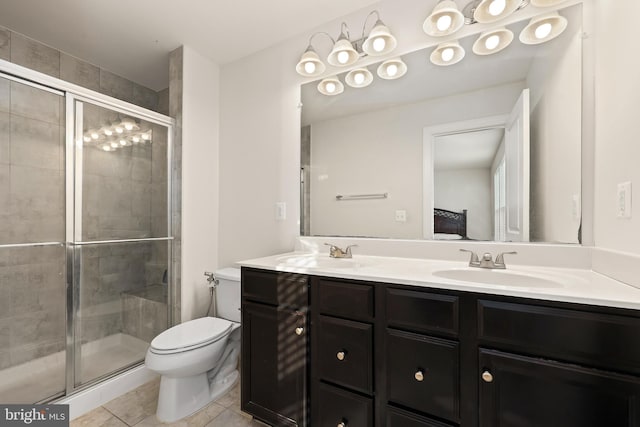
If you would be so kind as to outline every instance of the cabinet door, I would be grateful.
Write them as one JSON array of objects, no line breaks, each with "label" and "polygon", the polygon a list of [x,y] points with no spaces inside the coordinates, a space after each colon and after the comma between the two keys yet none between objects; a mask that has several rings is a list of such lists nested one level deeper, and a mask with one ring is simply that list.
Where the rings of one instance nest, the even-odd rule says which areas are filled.
[{"label": "cabinet door", "polygon": [[306,315],[302,312],[260,304],[244,302],[242,306],[242,409],[260,419],[274,426],[305,426],[306,400],[306,359],[307,337]]},{"label": "cabinet door", "polygon": [[640,427],[640,378],[633,377],[542,359],[533,358],[490,350],[481,349],[479,361],[480,365],[480,427]]}]

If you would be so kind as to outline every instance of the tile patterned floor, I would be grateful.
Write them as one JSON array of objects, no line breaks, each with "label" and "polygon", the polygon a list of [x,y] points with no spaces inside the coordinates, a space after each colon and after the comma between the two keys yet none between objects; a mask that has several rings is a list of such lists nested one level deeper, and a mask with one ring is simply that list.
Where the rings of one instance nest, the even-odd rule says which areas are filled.
[{"label": "tile patterned floor", "polygon": [[159,378],[139,387],[72,421],[70,427],[168,427],[257,427],[265,425],[255,421],[247,414],[240,412],[240,388],[238,384],[228,393],[191,416],[173,423],[162,423],[155,417],[159,387]]}]

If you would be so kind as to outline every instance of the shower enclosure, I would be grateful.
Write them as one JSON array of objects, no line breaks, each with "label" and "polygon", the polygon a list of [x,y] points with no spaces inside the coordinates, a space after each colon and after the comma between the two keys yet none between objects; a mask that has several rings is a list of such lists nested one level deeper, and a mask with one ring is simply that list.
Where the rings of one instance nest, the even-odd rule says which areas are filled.
[{"label": "shower enclosure", "polygon": [[49,401],[74,392],[140,363],[144,358],[150,340],[169,325],[172,244],[170,200],[171,138],[172,121],[167,117],[87,91],[74,92],[50,85],[43,85],[8,74],[0,75],[0,403],[33,403]]}]

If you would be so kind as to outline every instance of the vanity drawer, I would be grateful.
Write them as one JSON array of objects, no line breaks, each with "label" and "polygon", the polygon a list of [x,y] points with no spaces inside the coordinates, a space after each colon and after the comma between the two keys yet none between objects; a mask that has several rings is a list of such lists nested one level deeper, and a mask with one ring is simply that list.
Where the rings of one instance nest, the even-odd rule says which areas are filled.
[{"label": "vanity drawer", "polygon": [[587,312],[569,309],[496,301],[478,300],[478,334],[482,345],[533,355],[589,365],[617,371],[622,371],[640,374],[640,318],[604,313]]},{"label": "vanity drawer", "polygon": [[319,320],[318,331],[318,347],[314,353],[317,357],[320,379],[354,389],[371,395],[373,388],[372,367],[373,353],[373,332],[372,325],[358,322],[324,316],[320,315]]},{"label": "vanity drawer", "polygon": [[419,332],[442,334],[457,338],[459,331],[459,304],[458,297],[447,295],[393,288],[389,287],[386,293],[387,322],[389,326]]},{"label": "vanity drawer", "polygon": [[432,420],[394,407],[388,406],[387,409],[387,422],[386,427],[451,427],[451,424],[445,424],[439,421]]},{"label": "vanity drawer", "polygon": [[294,307],[304,307],[308,305],[308,277],[300,274],[279,272],[242,268],[242,295],[243,299],[275,305]]},{"label": "vanity drawer", "polygon": [[355,426],[368,427],[374,425],[373,416],[373,403],[371,398],[367,398],[320,382],[319,387],[318,409],[314,411],[315,415],[312,423],[314,427],[335,427],[342,423],[346,426]]},{"label": "vanity drawer", "polygon": [[399,331],[387,329],[387,392],[389,401],[425,413],[456,422],[459,422],[459,346],[457,342]]},{"label": "vanity drawer", "polygon": [[374,286],[370,285],[348,283],[336,280],[322,278],[318,280],[318,302],[317,306],[321,314],[328,314],[356,320],[372,321],[374,316]]}]

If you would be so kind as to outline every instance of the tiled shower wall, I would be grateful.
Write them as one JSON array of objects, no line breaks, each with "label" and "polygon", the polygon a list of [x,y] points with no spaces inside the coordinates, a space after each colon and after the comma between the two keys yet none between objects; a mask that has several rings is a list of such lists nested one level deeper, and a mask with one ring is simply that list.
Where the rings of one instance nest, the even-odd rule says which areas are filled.
[{"label": "tiled shower wall", "polygon": [[11,62],[55,77],[140,106],[155,111],[168,109],[168,100],[164,101],[164,105],[159,105],[159,93],[98,67],[8,29],[0,27],[0,58]]}]

